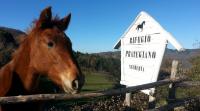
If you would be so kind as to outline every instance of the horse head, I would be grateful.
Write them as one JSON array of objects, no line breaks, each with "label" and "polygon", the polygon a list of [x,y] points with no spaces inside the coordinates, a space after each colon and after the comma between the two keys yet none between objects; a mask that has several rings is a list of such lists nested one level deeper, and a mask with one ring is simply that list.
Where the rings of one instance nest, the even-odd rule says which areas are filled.
[{"label": "horse head", "polygon": [[47,76],[62,89],[66,92],[69,93],[75,93],[79,92],[84,83],[84,76],[81,71],[73,55],[72,44],[72,43],[69,38],[64,32],[67,29],[70,22],[71,14],[69,14],[65,17],[61,19],[57,18],[52,18],[51,6],[42,11],[38,20],[37,19],[33,28],[29,33],[28,38],[29,36],[30,52],[30,62],[29,66],[34,69],[34,73],[46,75]]}]

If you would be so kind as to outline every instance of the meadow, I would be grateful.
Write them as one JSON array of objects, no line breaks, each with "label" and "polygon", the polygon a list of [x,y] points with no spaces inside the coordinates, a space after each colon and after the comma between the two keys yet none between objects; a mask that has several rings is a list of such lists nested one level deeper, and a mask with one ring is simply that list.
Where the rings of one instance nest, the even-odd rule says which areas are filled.
[{"label": "meadow", "polygon": [[99,72],[90,72],[84,71],[86,72],[83,72],[85,76],[85,84],[83,88],[82,87],[82,92],[88,92],[99,91],[103,90],[110,89],[114,86],[115,82],[110,79],[108,78],[110,78],[109,75],[102,72],[101,73]]}]

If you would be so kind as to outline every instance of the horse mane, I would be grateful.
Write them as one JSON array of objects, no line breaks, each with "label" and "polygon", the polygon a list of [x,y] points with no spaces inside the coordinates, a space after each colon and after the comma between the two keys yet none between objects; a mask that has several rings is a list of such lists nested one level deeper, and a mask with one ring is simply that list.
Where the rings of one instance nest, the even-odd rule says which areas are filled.
[{"label": "horse mane", "polygon": [[52,28],[56,26],[56,27],[60,28],[58,26],[59,23],[60,25],[60,20],[63,20],[61,19],[60,18],[58,15],[54,15],[56,16],[52,17],[51,21],[45,24],[44,23],[42,27],[40,24],[41,24],[41,20],[40,22],[39,19],[37,19],[33,20],[32,24],[30,26],[27,31],[27,34],[31,34],[29,33],[33,31],[38,31],[42,29],[48,28]]}]

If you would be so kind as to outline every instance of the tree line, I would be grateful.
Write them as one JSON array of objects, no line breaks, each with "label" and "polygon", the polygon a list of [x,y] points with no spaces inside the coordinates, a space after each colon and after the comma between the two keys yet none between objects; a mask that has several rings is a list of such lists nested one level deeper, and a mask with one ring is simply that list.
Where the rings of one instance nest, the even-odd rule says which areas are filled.
[{"label": "tree line", "polygon": [[112,77],[117,83],[120,79],[121,67],[121,64],[120,59],[115,58],[111,57],[108,57],[96,54],[80,53],[82,52],[76,51],[78,52],[74,52],[75,57],[82,70],[92,71],[101,72],[107,73],[112,76]]}]

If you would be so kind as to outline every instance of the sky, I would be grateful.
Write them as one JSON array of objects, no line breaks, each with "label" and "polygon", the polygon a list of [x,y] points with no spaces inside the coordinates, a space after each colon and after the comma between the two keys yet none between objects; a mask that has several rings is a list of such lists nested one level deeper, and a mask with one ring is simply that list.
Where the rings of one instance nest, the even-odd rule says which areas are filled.
[{"label": "sky", "polygon": [[[59,15],[61,18],[65,16],[70,13],[72,14],[71,22],[70,25],[66,31],[66,33],[70,38],[73,44],[73,50],[78,51],[92,53],[110,51],[114,51],[113,48],[115,44],[134,20],[137,15],[142,11],[144,11],[151,15],[154,19],[160,23],[162,27],[172,34],[186,49],[192,49],[194,41],[200,41],[200,0],[1,0],[0,9],[0,26],[18,29],[24,31],[28,29],[32,23],[32,21],[38,18],[41,12],[44,8],[48,6],[52,6],[53,15]],[[169,44],[168,47],[173,49],[173,46]]]}]

